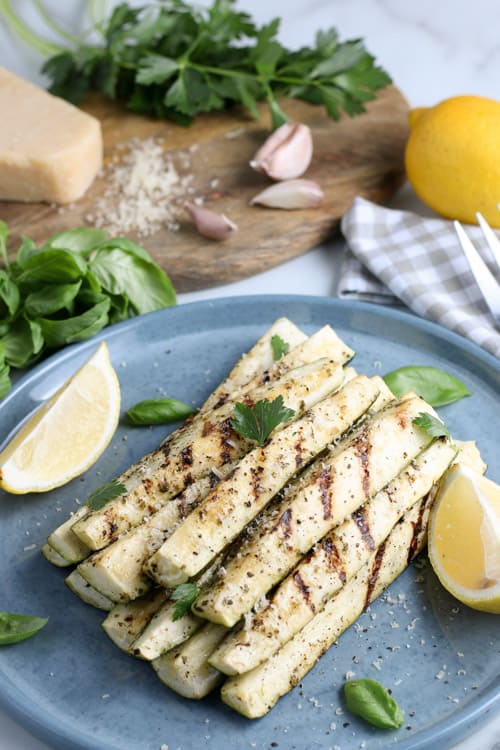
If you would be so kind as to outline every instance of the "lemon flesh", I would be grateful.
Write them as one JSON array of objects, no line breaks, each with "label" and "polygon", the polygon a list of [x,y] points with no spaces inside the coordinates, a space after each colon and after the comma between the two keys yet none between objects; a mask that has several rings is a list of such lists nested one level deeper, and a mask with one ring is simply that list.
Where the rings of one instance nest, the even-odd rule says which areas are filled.
[{"label": "lemon flesh", "polygon": [[439,490],[431,515],[429,527],[429,555],[433,568],[444,587],[460,601],[475,609],[500,614],[500,486],[467,467],[457,464],[448,472]]},{"label": "lemon flesh", "polygon": [[0,488],[15,494],[46,491],[61,486],[82,473],[94,463],[107,447],[116,429],[120,410],[120,388],[118,380],[110,362],[107,345],[103,342],[89,359],[25,424],[0,455]]},{"label": "lemon flesh", "polygon": [[498,206],[500,199],[500,102],[479,96],[458,96],[446,100],[430,108],[417,108],[409,114],[410,134],[406,148],[405,159],[408,178],[418,196],[435,211],[445,217],[471,223],[477,223],[475,214],[478,210],[493,227],[500,227],[500,213]]}]

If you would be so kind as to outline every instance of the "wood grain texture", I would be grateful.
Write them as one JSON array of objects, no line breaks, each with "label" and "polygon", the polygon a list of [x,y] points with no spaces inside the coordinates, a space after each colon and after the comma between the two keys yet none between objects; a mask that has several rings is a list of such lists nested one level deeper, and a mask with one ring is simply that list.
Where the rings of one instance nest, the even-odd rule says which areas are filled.
[{"label": "wood grain texture", "polygon": [[[240,228],[227,242],[217,243],[200,237],[187,217],[182,220],[179,233],[164,229],[140,241],[169,275],[178,291],[189,291],[234,281],[268,269],[303,253],[331,237],[338,228],[340,218],[357,194],[381,203],[387,201],[404,180],[404,149],[408,134],[408,104],[396,87],[392,86],[380,92],[377,100],[368,104],[367,113],[355,118],[343,117],[338,124],[326,117],[321,109],[295,100],[285,101],[283,107],[291,119],[308,123],[312,129],[315,149],[313,160],[305,176],[318,182],[325,192],[324,202],[318,209],[289,211],[249,206],[248,201],[271,181],[249,168],[248,162],[268,134],[269,121],[264,107],[262,120],[252,122],[242,113],[216,113],[200,116],[190,128],[131,114],[118,105],[98,98],[91,98],[84,108],[102,121],[106,162],[113,157],[117,145],[136,137],[163,137],[165,149],[182,162],[186,149],[196,142],[198,149],[190,154],[190,170],[196,195],[203,197],[206,206],[227,214]],[[0,217],[10,225],[12,234],[10,247],[15,247],[21,235],[27,235],[39,243],[55,232],[85,224],[105,186],[102,177],[97,179],[82,200],[62,211],[50,205],[0,202]],[[218,180],[216,190],[209,185],[214,180]]]}]

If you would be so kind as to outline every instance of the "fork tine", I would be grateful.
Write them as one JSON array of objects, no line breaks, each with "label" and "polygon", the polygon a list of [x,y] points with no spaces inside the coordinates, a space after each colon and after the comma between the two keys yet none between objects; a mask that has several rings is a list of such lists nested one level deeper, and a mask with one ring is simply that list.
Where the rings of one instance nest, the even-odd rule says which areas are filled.
[{"label": "fork tine", "polygon": [[499,268],[500,268],[500,241],[484,218],[481,214],[477,211],[476,216],[484,236],[492,253]]},{"label": "fork tine", "polygon": [[500,316],[500,286],[486,265],[477,251],[461,225],[458,221],[454,221],[454,227],[463,250],[472,272],[487,304],[494,316]]}]

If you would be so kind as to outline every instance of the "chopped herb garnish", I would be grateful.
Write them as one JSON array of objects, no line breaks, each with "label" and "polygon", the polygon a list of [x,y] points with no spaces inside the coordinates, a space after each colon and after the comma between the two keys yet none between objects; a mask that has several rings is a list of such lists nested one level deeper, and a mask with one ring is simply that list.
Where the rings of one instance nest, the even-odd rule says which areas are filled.
[{"label": "chopped herb garnish", "polygon": [[231,424],[234,430],[244,437],[254,441],[260,445],[264,444],[273,430],[281,423],[289,421],[294,417],[295,411],[284,406],[283,397],[280,395],[271,402],[264,400],[258,401],[253,407],[249,407],[242,403],[237,402],[233,410],[233,417]]},{"label": "chopped herb garnish", "polygon": [[289,344],[280,337],[280,336],[276,334],[271,337],[271,345],[273,353],[273,357],[275,361],[280,360],[282,356],[288,353],[289,349]]},{"label": "chopped herb garnish", "polygon": [[198,586],[194,583],[189,582],[178,585],[173,591],[169,597],[176,602],[173,612],[172,619],[175,621],[179,619],[190,610],[191,607],[198,595],[199,591]]},{"label": "chopped herb garnish", "polygon": [[344,684],[344,692],[348,710],[352,713],[359,716],[376,727],[387,729],[398,729],[404,721],[404,713],[397,703],[384,686],[375,680],[365,678],[348,681]]},{"label": "chopped herb garnish", "polygon": [[419,427],[428,433],[431,437],[449,437],[450,433],[442,421],[430,414],[425,412],[421,412],[412,420],[413,424]]},{"label": "chopped herb garnish", "polygon": [[98,510],[102,508],[110,501],[127,492],[127,488],[115,479],[101,486],[92,492],[86,501],[86,505],[93,510]]},{"label": "chopped herb garnish", "polygon": [[20,642],[34,635],[48,622],[48,618],[42,618],[37,616],[0,612],[0,645],[8,645]]}]

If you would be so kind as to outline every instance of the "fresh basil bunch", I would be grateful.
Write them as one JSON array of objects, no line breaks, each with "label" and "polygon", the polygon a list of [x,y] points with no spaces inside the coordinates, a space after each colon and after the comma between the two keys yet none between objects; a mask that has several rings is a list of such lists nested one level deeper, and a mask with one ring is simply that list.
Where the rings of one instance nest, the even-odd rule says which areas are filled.
[{"label": "fresh basil bunch", "polygon": [[6,224],[0,220],[0,261],[4,261],[5,269],[0,268],[0,399],[7,394],[11,386],[9,374],[10,368],[24,368],[34,363],[48,349],[57,349],[65,345],[90,338],[106,326],[131,317],[176,304],[175,293],[169,278],[142,247],[125,238],[109,238],[106,231],[93,228],[77,228],[54,235],[39,249],[31,239],[23,238],[14,262],[9,262],[6,246],[9,231]]}]

